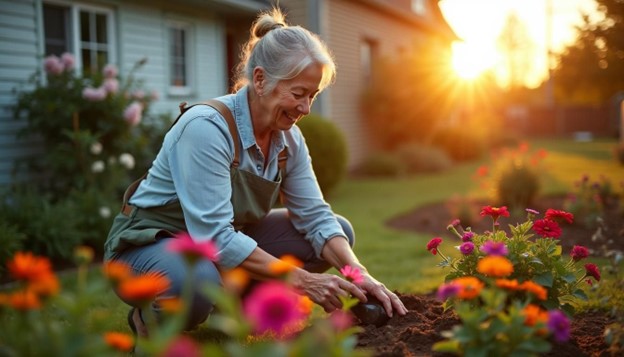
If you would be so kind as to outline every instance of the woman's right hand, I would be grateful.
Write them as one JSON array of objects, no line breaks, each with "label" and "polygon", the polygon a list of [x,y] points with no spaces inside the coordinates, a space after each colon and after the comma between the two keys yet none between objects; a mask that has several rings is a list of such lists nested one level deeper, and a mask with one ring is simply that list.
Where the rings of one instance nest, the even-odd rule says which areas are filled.
[{"label": "woman's right hand", "polygon": [[342,303],[339,297],[341,296],[345,297],[352,296],[363,302],[367,301],[364,292],[358,287],[352,283],[338,276],[332,274],[318,273],[311,273],[301,269],[295,269],[291,274],[293,286],[311,299],[315,303],[323,307],[326,313],[342,308]]}]

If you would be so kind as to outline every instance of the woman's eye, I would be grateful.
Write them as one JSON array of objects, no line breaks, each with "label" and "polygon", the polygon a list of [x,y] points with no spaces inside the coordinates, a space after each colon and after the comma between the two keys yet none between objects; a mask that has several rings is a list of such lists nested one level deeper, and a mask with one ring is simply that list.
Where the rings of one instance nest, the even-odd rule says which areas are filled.
[{"label": "woman's eye", "polygon": [[296,99],[300,99],[304,96],[303,94],[293,93],[292,93],[295,98]]}]

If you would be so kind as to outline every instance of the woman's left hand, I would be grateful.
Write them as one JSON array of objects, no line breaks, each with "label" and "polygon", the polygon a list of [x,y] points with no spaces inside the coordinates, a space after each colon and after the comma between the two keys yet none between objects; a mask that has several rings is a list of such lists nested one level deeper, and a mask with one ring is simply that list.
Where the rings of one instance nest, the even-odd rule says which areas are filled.
[{"label": "woman's left hand", "polygon": [[366,273],[362,274],[363,282],[358,286],[362,289],[379,300],[382,304],[388,316],[393,317],[393,311],[395,311],[402,316],[406,314],[408,310],[398,296],[386,288],[385,285],[378,281],[370,275]]}]

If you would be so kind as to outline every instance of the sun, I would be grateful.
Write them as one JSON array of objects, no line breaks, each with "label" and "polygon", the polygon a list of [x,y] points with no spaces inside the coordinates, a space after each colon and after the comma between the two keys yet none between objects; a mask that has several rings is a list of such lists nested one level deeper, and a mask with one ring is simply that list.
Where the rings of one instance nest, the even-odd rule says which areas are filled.
[{"label": "sun", "polygon": [[453,44],[452,53],[452,65],[455,72],[460,78],[467,80],[473,80],[489,69],[493,67],[495,60],[495,54],[486,47],[474,43],[462,42],[457,42]]}]

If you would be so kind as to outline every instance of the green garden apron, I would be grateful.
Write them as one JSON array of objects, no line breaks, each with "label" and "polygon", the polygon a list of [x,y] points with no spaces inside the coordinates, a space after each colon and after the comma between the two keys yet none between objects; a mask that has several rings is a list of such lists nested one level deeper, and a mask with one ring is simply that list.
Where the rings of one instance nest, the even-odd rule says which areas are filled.
[{"label": "green garden apron", "polygon": [[[111,259],[115,254],[133,246],[139,246],[153,243],[159,238],[172,237],[179,232],[187,231],[181,204],[177,201],[158,207],[142,208],[129,205],[128,201],[146,175],[146,174],[129,186],[124,195],[121,211],[115,218],[105,244],[105,259]],[[240,230],[244,225],[255,223],[267,215],[277,201],[283,172],[287,157],[286,148],[280,152],[278,159],[279,170],[275,181],[269,180],[238,168],[239,162],[240,142],[235,122],[228,107],[219,101],[212,100],[201,104],[209,105],[218,111],[226,120],[235,144],[235,156],[230,169],[232,193],[231,201],[234,213],[233,225],[236,230]],[[177,122],[184,112],[191,107],[186,107],[186,103],[180,103],[180,114],[172,126]]]}]

